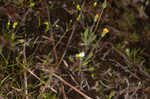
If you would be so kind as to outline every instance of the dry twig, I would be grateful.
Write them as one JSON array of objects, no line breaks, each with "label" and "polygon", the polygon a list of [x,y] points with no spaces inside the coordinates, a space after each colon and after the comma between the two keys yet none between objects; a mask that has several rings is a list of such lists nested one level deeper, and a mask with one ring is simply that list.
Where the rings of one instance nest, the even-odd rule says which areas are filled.
[{"label": "dry twig", "polygon": [[[24,81],[25,93],[26,96],[24,97],[27,99],[29,99],[28,94],[28,88],[27,77],[27,73],[28,72],[24,71]],[[23,55],[24,59],[23,60],[23,64],[27,64],[26,53],[26,46],[24,41],[23,51]]]},{"label": "dry twig", "polygon": [[53,76],[60,80],[61,81],[68,86],[73,89],[81,95],[85,97],[87,99],[94,99],[90,97],[85,94],[79,90],[75,87],[73,86],[69,83],[59,76],[57,74],[53,73]]}]

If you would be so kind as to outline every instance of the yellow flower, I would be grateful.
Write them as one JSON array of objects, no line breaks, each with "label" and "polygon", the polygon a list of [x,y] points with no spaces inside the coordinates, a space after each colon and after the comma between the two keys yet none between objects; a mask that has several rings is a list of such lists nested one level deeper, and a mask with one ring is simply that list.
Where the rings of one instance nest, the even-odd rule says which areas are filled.
[{"label": "yellow flower", "polygon": [[109,30],[106,28],[104,28],[102,33],[101,36],[102,37],[104,37],[108,32],[109,34]]},{"label": "yellow flower", "polygon": [[78,3],[76,7],[79,12],[81,9],[80,5]]},{"label": "yellow flower", "polygon": [[99,14],[96,14],[94,20],[94,22],[98,22],[97,21],[99,17]]},{"label": "yellow flower", "polygon": [[13,25],[14,30],[18,24],[18,22],[14,22]]},{"label": "yellow flower", "polygon": [[103,31],[104,34],[106,34],[110,31],[106,28],[104,28]]},{"label": "yellow flower", "polygon": [[59,26],[60,25],[56,24],[56,28],[59,28]]},{"label": "yellow flower", "polygon": [[93,7],[96,7],[97,6],[97,2],[94,2],[93,5]]},{"label": "yellow flower", "polygon": [[46,22],[42,23],[46,25],[45,32],[47,32],[48,31],[50,26],[48,22],[47,20]]},{"label": "yellow flower", "polygon": [[76,20],[79,21],[81,17],[81,14],[79,14]]}]

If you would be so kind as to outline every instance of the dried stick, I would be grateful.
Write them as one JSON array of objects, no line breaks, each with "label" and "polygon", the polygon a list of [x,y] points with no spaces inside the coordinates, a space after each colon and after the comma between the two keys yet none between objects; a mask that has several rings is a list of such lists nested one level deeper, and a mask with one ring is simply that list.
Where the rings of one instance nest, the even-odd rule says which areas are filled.
[{"label": "dried stick", "polygon": [[43,71],[48,73],[51,74],[52,74],[52,76],[56,77],[57,79],[61,81],[68,86],[74,90],[87,99],[94,99],[90,97],[85,94],[79,90],[75,87],[71,85],[71,84],[64,80],[64,79],[53,72],[53,73],[49,70],[47,69],[42,69]]},{"label": "dried stick", "polygon": [[85,97],[87,99],[94,99],[90,97],[85,94],[79,90],[75,87],[73,86],[69,83],[59,76],[57,74],[53,73],[53,76],[60,80],[61,81],[68,86],[73,89],[81,95]]},{"label": "dried stick", "polygon": [[[25,69],[33,76],[41,82],[46,85],[46,82],[42,80],[35,74],[29,69],[25,67],[23,68]],[[58,93],[57,92],[54,88],[50,87],[49,87],[54,93]]]},{"label": "dried stick", "polygon": [[[25,99],[29,99],[28,94],[28,88],[27,77],[27,73],[28,72],[24,71],[24,81],[25,93],[26,97],[25,95]],[[26,46],[24,42],[23,51],[23,55],[24,59],[23,60],[23,64],[26,64],[27,63],[26,54]]]}]

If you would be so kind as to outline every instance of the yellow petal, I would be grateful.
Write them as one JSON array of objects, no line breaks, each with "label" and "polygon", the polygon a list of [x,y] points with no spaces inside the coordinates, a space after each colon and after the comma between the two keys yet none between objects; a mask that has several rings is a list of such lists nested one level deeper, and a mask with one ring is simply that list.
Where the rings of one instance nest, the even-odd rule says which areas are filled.
[{"label": "yellow petal", "polygon": [[98,22],[97,21],[99,17],[99,14],[96,14],[94,20],[94,22]]},{"label": "yellow petal", "polygon": [[103,31],[104,34],[106,34],[110,31],[106,28],[104,28]]},{"label": "yellow petal", "polygon": [[102,37],[103,37],[110,31],[106,28],[104,28],[102,33],[101,36]]}]

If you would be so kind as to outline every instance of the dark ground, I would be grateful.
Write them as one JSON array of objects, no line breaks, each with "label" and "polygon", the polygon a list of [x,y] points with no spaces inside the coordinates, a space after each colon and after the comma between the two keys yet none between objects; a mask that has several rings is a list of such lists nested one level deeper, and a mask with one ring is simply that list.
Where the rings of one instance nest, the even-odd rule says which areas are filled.
[{"label": "dark ground", "polygon": [[[0,96],[5,99],[150,99],[150,54],[150,11],[149,0],[70,0],[0,0]],[[110,32],[106,33],[103,32],[106,28]],[[80,56],[81,52],[85,54],[85,57]]]}]

